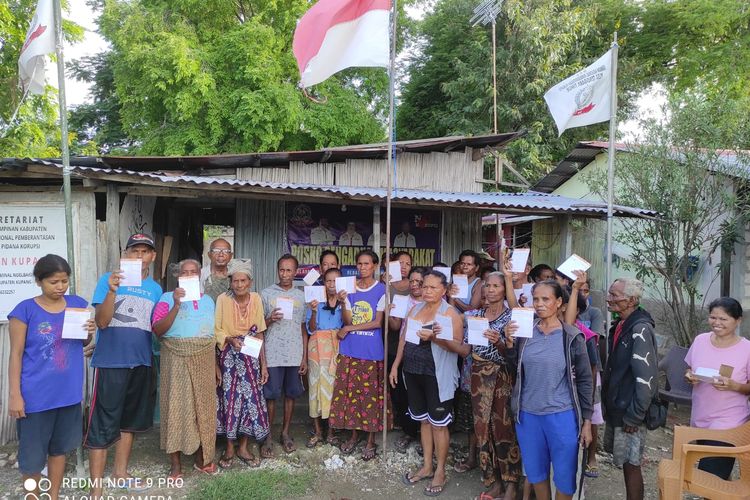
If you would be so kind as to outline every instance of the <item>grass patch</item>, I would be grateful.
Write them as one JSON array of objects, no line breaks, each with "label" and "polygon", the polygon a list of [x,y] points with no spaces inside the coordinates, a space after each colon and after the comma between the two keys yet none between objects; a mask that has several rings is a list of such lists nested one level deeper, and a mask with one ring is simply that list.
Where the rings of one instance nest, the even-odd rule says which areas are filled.
[{"label": "grass patch", "polygon": [[314,480],[314,475],[309,471],[298,474],[293,474],[286,471],[272,470],[258,470],[243,472],[231,472],[214,477],[201,482],[188,498],[192,500],[223,500],[227,499],[258,500],[272,500],[282,498],[292,498],[302,496]]}]

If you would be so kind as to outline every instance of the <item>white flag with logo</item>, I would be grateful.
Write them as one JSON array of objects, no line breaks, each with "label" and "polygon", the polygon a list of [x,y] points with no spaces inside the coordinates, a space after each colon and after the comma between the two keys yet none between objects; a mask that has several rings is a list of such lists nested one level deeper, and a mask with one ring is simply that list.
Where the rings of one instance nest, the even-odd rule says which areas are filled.
[{"label": "white flag with logo", "polygon": [[39,0],[22,48],[19,58],[19,83],[24,90],[34,94],[43,94],[45,86],[45,66],[47,54],[55,53],[55,42],[53,4],[53,0]]},{"label": "white flag with logo", "polygon": [[610,112],[612,85],[611,71],[612,59],[612,49],[588,67],[557,84],[545,93],[544,97],[559,132],[559,137],[566,129],[584,126],[610,120]]}]

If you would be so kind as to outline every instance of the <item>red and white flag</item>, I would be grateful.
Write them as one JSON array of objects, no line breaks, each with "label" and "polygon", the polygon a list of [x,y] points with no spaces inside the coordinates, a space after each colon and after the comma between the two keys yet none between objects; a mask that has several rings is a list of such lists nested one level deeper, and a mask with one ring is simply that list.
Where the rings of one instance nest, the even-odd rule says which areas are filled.
[{"label": "red and white flag", "polygon": [[320,83],[339,71],[351,67],[389,67],[390,31],[389,17],[391,4],[390,0],[320,0],[301,18],[294,33],[293,50],[300,71],[302,87],[307,87]]},{"label": "red and white flag", "polygon": [[47,54],[55,53],[55,42],[53,4],[53,0],[39,0],[22,48],[20,54],[18,63],[19,67],[19,83],[24,90],[34,94],[43,94],[45,86],[45,66]]},{"label": "red and white flag", "polygon": [[612,79],[611,75],[612,59],[612,49],[588,67],[557,84],[545,93],[544,98],[558,129],[559,136],[567,129],[608,121],[611,115],[610,109],[612,94]]}]

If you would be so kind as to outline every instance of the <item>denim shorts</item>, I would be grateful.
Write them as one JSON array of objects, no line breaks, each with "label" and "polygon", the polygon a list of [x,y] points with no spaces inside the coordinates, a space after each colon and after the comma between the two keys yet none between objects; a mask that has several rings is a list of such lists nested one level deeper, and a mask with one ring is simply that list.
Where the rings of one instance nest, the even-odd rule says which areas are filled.
[{"label": "denim shorts", "polygon": [[82,441],[82,412],[80,403],[72,405],[33,413],[27,413],[25,418],[17,419],[16,423],[19,442],[18,457],[19,470],[24,475],[34,475],[40,473],[47,462],[49,456],[55,456],[64,455],[78,447]]},{"label": "denim shorts", "polygon": [[640,425],[635,433],[628,433],[624,432],[622,427],[615,427],[607,423],[605,427],[604,446],[605,451],[613,454],[613,462],[617,467],[621,467],[626,463],[636,466],[640,466],[644,455],[647,430],[644,425]]},{"label": "denim shorts", "polygon": [[304,393],[304,388],[299,371],[299,366],[288,366],[284,367],[268,367],[268,381],[263,387],[263,391],[264,397],[268,400],[276,400],[283,396],[287,398],[296,399]]}]

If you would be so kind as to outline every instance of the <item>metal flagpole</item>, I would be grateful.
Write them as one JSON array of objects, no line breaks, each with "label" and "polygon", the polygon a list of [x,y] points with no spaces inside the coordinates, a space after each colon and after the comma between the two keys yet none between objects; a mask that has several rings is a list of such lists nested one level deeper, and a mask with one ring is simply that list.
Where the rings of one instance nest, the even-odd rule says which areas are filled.
[{"label": "metal flagpole", "polygon": [[[68,131],[65,86],[65,81],[63,49],[62,13],[60,0],[54,0],[55,37],[58,78],[58,94],[61,135],[61,148],[63,168],[63,185],[67,248],[67,259],[72,271],[69,282],[69,291],[71,295],[76,294],[76,272],[73,240],[70,168],[68,140]],[[82,478],[85,473],[82,444],[78,446],[77,453],[77,474]]]},{"label": "metal flagpole", "polygon": [[[397,9],[397,0],[393,0],[393,5],[391,25],[391,38],[389,68],[389,106],[388,139],[387,180],[386,215],[386,227],[385,258],[389,261],[391,252],[391,219],[392,181],[394,161],[394,118],[395,70],[396,45]],[[383,418],[382,444],[383,456],[386,457],[387,447],[387,423],[389,383],[388,378],[388,343],[386,338],[384,345]],[[385,322],[384,329],[385,337],[388,333],[388,324],[390,313],[390,287],[387,263],[386,264],[386,278],[385,282],[386,288]]]},{"label": "metal flagpole", "polygon": [[612,61],[611,66],[611,89],[609,139],[608,162],[607,209],[606,248],[606,264],[605,287],[605,295],[611,283],[612,277],[612,250],[613,216],[614,182],[615,156],[615,148],[617,116],[617,69],[618,51],[617,32],[615,32],[611,52]]}]

